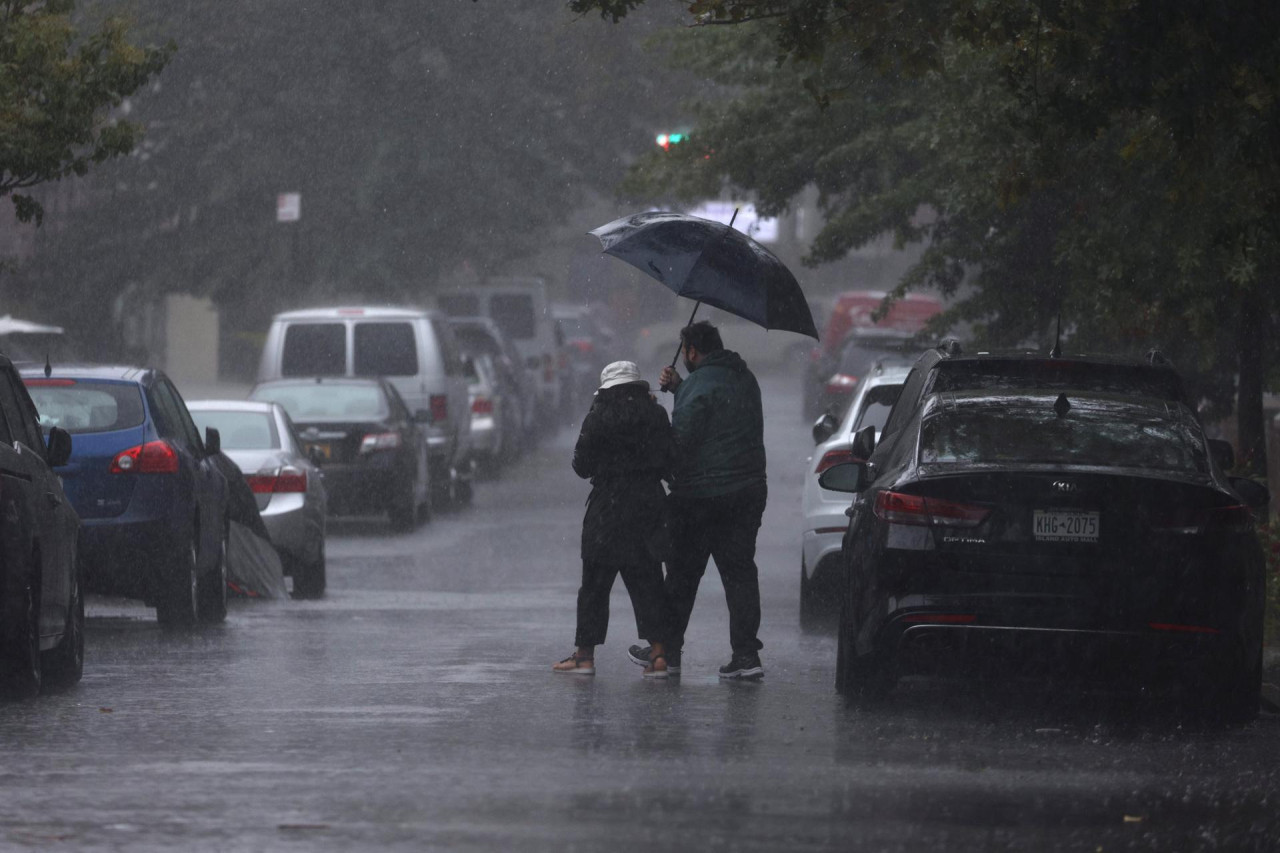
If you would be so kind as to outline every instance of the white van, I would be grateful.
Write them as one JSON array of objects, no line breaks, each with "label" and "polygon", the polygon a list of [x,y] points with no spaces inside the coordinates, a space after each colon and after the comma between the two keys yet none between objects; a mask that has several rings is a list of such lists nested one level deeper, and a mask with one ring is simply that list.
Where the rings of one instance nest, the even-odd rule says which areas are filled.
[{"label": "white van", "polygon": [[455,486],[462,486],[461,498],[469,497],[471,471],[469,390],[467,376],[448,320],[436,312],[410,307],[346,306],[292,311],[276,315],[267,334],[257,379],[261,381],[300,376],[381,376],[389,379],[416,417],[427,424],[431,482],[439,498],[451,495]]},{"label": "white van", "polygon": [[436,295],[437,304],[446,315],[459,317],[489,316],[515,345],[523,357],[529,374],[537,382],[540,419],[545,424],[557,419],[561,398],[561,342],[557,338],[557,330],[547,297],[547,285],[543,279],[534,277],[490,278],[485,284]]}]

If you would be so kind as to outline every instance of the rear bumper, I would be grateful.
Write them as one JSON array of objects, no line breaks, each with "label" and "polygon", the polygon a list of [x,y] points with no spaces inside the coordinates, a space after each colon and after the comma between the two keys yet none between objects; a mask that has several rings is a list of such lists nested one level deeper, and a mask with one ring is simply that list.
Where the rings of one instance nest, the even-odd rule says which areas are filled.
[{"label": "rear bumper", "polygon": [[267,508],[261,511],[261,516],[276,550],[301,561],[313,560],[317,558],[323,545],[322,508],[309,506],[307,502],[307,495],[300,493],[273,494]]},{"label": "rear bumper", "polygon": [[372,464],[361,464],[327,465],[324,469],[324,480],[327,497],[328,511],[332,514],[355,514],[384,511],[401,496],[411,472],[389,459],[384,463],[375,460]]},{"label": "rear bumper", "polygon": [[91,519],[82,521],[78,539],[78,551],[87,589],[92,592],[151,600],[161,573],[179,570],[178,554],[191,543],[192,530],[190,519],[175,513],[173,517],[149,518],[131,518],[128,514],[112,519]]}]

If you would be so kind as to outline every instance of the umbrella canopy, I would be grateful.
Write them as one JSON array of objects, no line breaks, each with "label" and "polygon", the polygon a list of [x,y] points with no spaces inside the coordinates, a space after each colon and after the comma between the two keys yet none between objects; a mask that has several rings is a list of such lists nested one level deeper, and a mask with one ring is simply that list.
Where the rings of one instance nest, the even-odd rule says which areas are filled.
[{"label": "umbrella canopy", "polygon": [[622,218],[588,232],[601,240],[604,252],[633,265],[678,294],[721,309],[767,329],[785,330],[819,338],[808,305],[794,276],[777,257],[750,237],[725,224],[683,214],[663,212],[646,212]]}]

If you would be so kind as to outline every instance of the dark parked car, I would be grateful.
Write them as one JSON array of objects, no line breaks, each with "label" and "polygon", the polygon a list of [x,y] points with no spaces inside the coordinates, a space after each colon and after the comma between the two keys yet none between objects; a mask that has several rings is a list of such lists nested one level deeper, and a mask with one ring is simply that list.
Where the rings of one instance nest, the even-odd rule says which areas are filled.
[{"label": "dark parked car", "polygon": [[259,383],[250,394],[250,399],[278,403],[287,412],[311,460],[323,469],[328,510],[335,515],[387,512],[393,528],[409,531],[430,511],[430,488],[425,423],[414,416],[391,383],[384,379],[315,378],[288,379]]},{"label": "dark parked car", "polygon": [[64,429],[75,437],[70,462],[61,472],[68,499],[80,517],[79,554],[87,590],[139,598],[155,608],[159,621],[184,626],[198,621],[221,622],[226,616],[227,485],[214,457],[220,452],[218,431],[208,429],[202,439],[178,390],[161,371],[137,367],[64,366],[46,376],[44,370],[23,370],[23,377],[38,410],[42,427]]},{"label": "dark parked car", "polygon": [[35,408],[10,360],[0,355],[0,583],[0,675],[5,689],[19,696],[34,696],[44,683],[63,685],[79,681],[83,670],[84,619],[83,590],[76,560],[77,517],[66,498],[55,468],[62,469],[71,453],[71,439],[64,430],[51,429],[47,444],[43,437]]},{"label": "dark parked car", "polygon": [[1111,669],[1118,676],[1145,681],[1167,674],[1211,701],[1215,710],[1232,719],[1248,719],[1259,710],[1265,571],[1252,513],[1267,502],[1266,490],[1250,481],[1224,477],[1216,460],[1224,454],[1207,441],[1194,413],[1184,404],[1155,396],[1056,390],[941,391],[904,410],[897,436],[886,434],[868,463],[843,463],[823,472],[822,487],[855,493],[844,548],[846,575],[838,637],[837,688],[844,694],[876,697],[890,688],[900,673],[1009,657],[1024,671],[1034,659],[1082,662],[1090,673]]},{"label": "dark parked car", "polygon": [[879,363],[894,363],[909,359],[913,362],[924,347],[913,343],[914,334],[890,329],[854,328],[839,349],[837,357],[824,369],[827,375],[817,394],[817,411],[831,414],[838,420],[843,416],[858,389],[860,381]]}]

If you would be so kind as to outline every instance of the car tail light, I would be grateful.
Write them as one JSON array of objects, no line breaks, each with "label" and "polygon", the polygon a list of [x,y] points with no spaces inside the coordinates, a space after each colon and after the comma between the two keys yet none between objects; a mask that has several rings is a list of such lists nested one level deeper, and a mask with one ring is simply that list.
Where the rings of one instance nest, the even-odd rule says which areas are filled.
[{"label": "car tail light", "polygon": [[1148,625],[1151,629],[1168,632],[1185,633],[1217,634],[1221,633],[1220,629],[1204,626],[1182,624],[1149,622]]},{"label": "car tail light", "polygon": [[492,415],[494,410],[493,401],[486,397],[476,397],[471,404],[471,411],[473,415]]},{"label": "car tail light", "polygon": [[119,474],[138,473],[145,474],[168,474],[177,473],[179,469],[179,461],[176,451],[167,441],[157,440],[121,451],[113,459],[109,469],[110,474]]},{"label": "car tail light", "polygon": [[441,423],[447,421],[448,413],[448,399],[447,395],[431,395],[429,403],[432,422]]},{"label": "car tail light", "polygon": [[837,373],[831,376],[827,381],[825,388],[826,392],[832,394],[841,394],[846,393],[853,389],[859,381],[858,377],[850,375]]},{"label": "car tail light", "polygon": [[991,513],[990,508],[889,491],[884,491],[877,495],[874,511],[876,516],[890,523],[913,525],[957,527],[976,527]]},{"label": "car tail light", "polygon": [[820,474],[838,464],[857,461],[866,461],[857,458],[850,449],[834,449],[826,452],[819,461],[815,469],[814,474]]},{"label": "car tail light", "polygon": [[399,432],[385,432],[376,434],[368,434],[363,437],[359,450],[361,454],[377,451],[397,449],[402,444]]},{"label": "car tail light", "polygon": [[30,379],[24,379],[24,384],[28,387],[61,387],[72,386],[76,384],[76,380],[61,378],[57,379],[51,378],[32,378]]},{"label": "car tail light", "polygon": [[1169,532],[1195,534],[1219,531],[1231,531],[1240,532],[1249,530],[1253,523],[1253,515],[1251,509],[1244,505],[1231,505],[1230,506],[1203,508],[1180,508],[1159,513],[1153,517],[1152,526],[1157,529]]},{"label": "car tail light", "polygon": [[251,489],[256,494],[291,493],[305,493],[307,489],[307,480],[305,471],[287,467],[283,468],[272,474],[260,474],[250,475],[245,478]]}]

